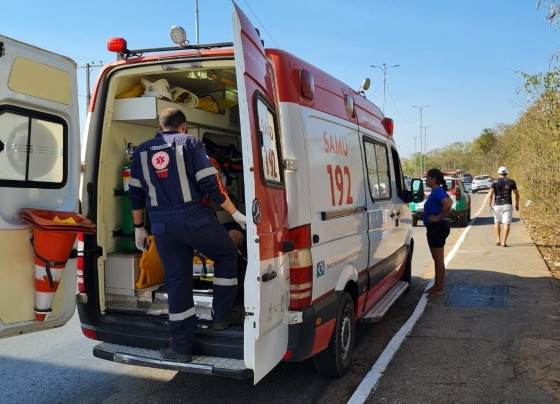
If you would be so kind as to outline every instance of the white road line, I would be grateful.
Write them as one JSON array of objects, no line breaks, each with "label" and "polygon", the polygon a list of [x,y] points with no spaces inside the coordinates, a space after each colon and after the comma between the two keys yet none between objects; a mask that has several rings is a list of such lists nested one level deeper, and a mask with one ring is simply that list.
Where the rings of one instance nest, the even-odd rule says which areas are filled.
[{"label": "white road line", "polygon": [[[423,313],[427,303],[427,295],[423,293],[413,313],[404,325],[393,337],[371,369],[366,375],[348,402],[348,404],[363,404],[373,390],[374,392],[383,373],[398,350],[404,340]],[[474,218],[471,219],[470,223],[464,230],[445,260],[446,267],[451,262],[470,229],[485,206],[486,206],[487,196]],[[426,290],[434,284],[433,278],[426,287]]]}]

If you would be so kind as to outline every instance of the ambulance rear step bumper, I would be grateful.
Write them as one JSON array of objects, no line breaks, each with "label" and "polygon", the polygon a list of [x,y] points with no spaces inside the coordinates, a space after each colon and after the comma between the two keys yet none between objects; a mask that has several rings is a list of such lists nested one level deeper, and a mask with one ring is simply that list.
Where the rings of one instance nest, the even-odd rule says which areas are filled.
[{"label": "ambulance rear step bumper", "polygon": [[371,323],[379,321],[384,315],[392,305],[409,287],[409,283],[404,281],[398,281],[371,309],[368,313],[367,313],[361,318],[361,322],[366,323]]},{"label": "ambulance rear step bumper", "polygon": [[193,356],[193,361],[186,363],[167,360],[161,357],[160,353],[156,350],[132,347],[108,343],[97,344],[93,349],[93,355],[99,358],[119,363],[148,367],[192,373],[221,376],[233,378],[242,379],[253,377],[253,370],[246,368],[242,359],[235,359],[205,356]]}]

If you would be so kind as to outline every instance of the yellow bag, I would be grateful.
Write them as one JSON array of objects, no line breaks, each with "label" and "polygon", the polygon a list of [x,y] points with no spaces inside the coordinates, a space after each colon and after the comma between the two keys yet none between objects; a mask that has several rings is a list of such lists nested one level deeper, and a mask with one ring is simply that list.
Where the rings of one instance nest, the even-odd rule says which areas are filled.
[{"label": "yellow bag", "polygon": [[204,96],[199,98],[197,107],[196,108],[208,111],[217,114],[220,112],[220,108],[217,102],[213,97],[209,96]]},{"label": "yellow bag", "polygon": [[141,84],[137,84],[132,87],[120,93],[115,97],[118,98],[133,98],[141,96],[144,92],[145,91],[145,87]]},{"label": "yellow bag", "polygon": [[232,100],[224,98],[224,99],[219,100],[217,101],[220,108],[225,109],[232,107],[236,105],[237,105],[237,101]]}]

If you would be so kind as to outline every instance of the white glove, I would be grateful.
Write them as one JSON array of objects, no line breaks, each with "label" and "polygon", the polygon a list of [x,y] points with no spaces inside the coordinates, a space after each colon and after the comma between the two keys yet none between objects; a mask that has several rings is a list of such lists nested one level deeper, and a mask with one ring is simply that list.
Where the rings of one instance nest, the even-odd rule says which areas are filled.
[{"label": "white glove", "polygon": [[147,230],[143,227],[139,228],[135,228],[135,244],[137,248],[138,249],[142,251],[147,251],[147,250],[149,243],[148,234]]},{"label": "white glove", "polygon": [[242,229],[246,229],[246,219],[245,215],[244,215],[238,211],[236,211],[236,212],[232,214],[232,218],[240,225]]}]

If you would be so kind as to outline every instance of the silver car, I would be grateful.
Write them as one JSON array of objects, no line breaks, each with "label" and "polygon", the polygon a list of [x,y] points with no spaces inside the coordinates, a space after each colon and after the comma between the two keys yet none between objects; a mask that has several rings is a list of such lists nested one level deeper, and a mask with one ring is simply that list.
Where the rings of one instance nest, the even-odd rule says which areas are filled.
[{"label": "silver car", "polygon": [[472,183],[472,193],[475,193],[482,190],[488,190],[491,188],[493,181],[492,177],[489,175],[478,175],[473,178]]}]

